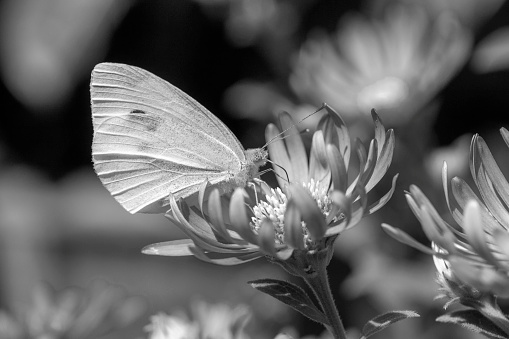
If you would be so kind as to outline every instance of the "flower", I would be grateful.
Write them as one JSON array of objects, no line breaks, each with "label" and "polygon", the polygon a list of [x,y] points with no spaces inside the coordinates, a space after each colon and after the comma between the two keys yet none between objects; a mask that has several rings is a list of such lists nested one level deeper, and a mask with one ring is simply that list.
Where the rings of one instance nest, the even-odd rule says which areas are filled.
[{"label": "flower", "polygon": [[102,281],[95,281],[87,291],[76,288],[69,288],[56,292],[47,284],[40,284],[34,291],[33,305],[25,312],[22,320],[15,319],[4,312],[0,312],[0,337],[12,339],[31,338],[63,338],[76,339],[97,337],[120,327],[124,327],[141,316],[145,308],[145,303],[141,298],[127,296],[124,290],[118,286],[112,285]]},{"label": "flower", "polygon": [[380,199],[368,206],[367,201],[368,192],[381,180],[391,163],[394,146],[394,137],[392,129],[386,132],[377,114],[373,110],[373,118],[375,126],[375,137],[371,142],[368,151],[358,140],[355,144],[359,169],[356,178],[348,181],[354,168],[350,161],[352,146],[346,125],[337,113],[325,104],[326,114],[321,119],[314,134],[309,159],[299,132],[289,133],[295,125],[289,114],[282,114],[280,120],[284,133],[271,123],[267,128],[266,135],[269,153],[280,187],[272,188],[259,179],[251,183],[249,188],[238,188],[230,195],[220,196],[219,191],[204,182],[199,193],[199,206],[189,206],[183,201],[177,201],[170,195],[170,209],[165,216],[190,238],[149,245],[142,250],[147,254],[177,256],[191,254],[205,261],[226,265],[238,264],[264,256],[283,261],[291,257],[295,250],[303,252],[316,252],[328,247],[338,234],[358,223],[362,217],[379,209],[389,200],[394,190],[396,175],[393,180],[392,188]]},{"label": "flower", "polygon": [[170,316],[164,313],[159,313],[150,317],[151,323],[145,327],[145,330],[150,333],[149,339],[195,339],[199,338],[199,329],[197,324],[191,321],[184,316]]},{"label": "flower", "polygon": [[234,307],[222,303],[214,304],[209,304],[199,300],[191,305],[191,317],[189,317],[183,312],[176,312],[171,315],[160,313],[151,317],[151,324],[147,325],[144,329],[150,333],[149,339],[197,339],[201,338],[214,339],[247,339],[248,337],[244,330],[249,320],[251,314],[248,308],[242,305]]},{"label": "flower", "polygon": [[[440,284],[458,297],[470,297],[479,293],[487,293],[501,297],[509,297],[509,211],[507,207],[509,202],[509,184],[503,176],[483,138],[476,134],[472,140],[470,150],[470,168],[473,179],[482,197],[477,196],[469,185],[462,179],[455,177],[451,180],[451,193],[447,181],[447,163],[443,165],[442,178],[446,201],[453,218],[460,227],[452,226],[442,219],[431,203],[417,186],[411,186],[407,196],[408,203],[421,224],[426,235],[433,243],[432,249],[420,244],[405,233],[388,225],[382,226],[391,236],[424,252],[436,256],[435,263],[439,272]],[[502,127],[501,133],[507,145],[509,145],[509,132]],[[450,280],[458,286],[469,285],[469,289],[450,288]]]},{"label": "flower", "polygon": [[388,8],[382,20],[370,20],[359,15],[351,15],[341,20],[335,35],[329,37],[323,34],[313,35],[305,42],[297,56],[290,79],[290,84],[296,94],[302,99],[313,104],[324,101],[344,113],[347,118],[361,118],[372,108],[376,109],[390,126],[404,123],[414,114],[432,99],[435,94],[451,79],[465,62],[471,47],[471,34],[446,12],[433,21],[422,7],[401,5]]}]

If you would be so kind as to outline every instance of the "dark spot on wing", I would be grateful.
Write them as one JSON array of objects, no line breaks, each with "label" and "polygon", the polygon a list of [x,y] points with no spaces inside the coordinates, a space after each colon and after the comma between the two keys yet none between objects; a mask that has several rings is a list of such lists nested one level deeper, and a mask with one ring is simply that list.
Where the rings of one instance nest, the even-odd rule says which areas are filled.
[{"label": "dark spot on wing", "polygon": [[152,132],[157,130],[163,121],[162,122],[162,118],[156,115],[153,115],[144,111],[135,109],[137,110],[132,110],[129,115],[129,119],[134,122],[136,122],[140,125],[144,127],[147,131]]},{"label": "dark spot on wing", "polygon": [[146,114],[146,112],[142,110],[135,109],[131,111],[130,114]]}]

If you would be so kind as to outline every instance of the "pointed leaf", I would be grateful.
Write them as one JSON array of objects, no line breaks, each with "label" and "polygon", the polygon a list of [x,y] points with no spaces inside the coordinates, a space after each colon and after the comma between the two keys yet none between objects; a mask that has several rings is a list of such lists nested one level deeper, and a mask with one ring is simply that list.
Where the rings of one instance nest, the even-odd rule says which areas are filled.
[{"label": "pointed leaf", "polygon": [[420,316],[415,312],[406,310],[404,311],[391,311],[377,316],[373,318],[363,326],[361,333],[362,334],[361,339],[364,339],[386,328],[390,325],[399,321],[410,318],[415,318]]},{"label": "pointed leaf", "polygon": [[470,309],[468,310],[462,310],[449,313],[441,316],[436,319],[437,322],[455,324],[460,325],[465,328],[476,333],[479,333],[489,338],[494,339],[500,339],[507,338],[507,334],[506,334],[491,321],[476,310]]},{"label": "pointed leaf", "polygon": [[325,315],[317,308],[303,289],[292,283],[274,279],[261,279],[248,282],[252,287],[275,298],[296,310],[305,316],[312,320],[325,325],[328,325]]}]

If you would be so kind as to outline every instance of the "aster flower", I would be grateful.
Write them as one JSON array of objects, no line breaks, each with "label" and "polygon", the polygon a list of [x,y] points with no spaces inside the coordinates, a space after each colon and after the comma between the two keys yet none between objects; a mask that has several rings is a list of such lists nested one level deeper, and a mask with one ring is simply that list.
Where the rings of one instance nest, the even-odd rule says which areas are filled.
[{"label": "aster flower", "polygon": [[444,13],[434,20],[421,7],[400,5],[388,8],[385,17],[380,20],[372,20],[356,15],[351,15],[341,20],[336,33],[330,37],[323,34],[314,35],[304,44],[297,56],[290,82],[291,87],[302,99],[313,104],[324,101],[344,113],[346,118],[361,118],[373,107],[379,111],[388,125],[402,124],[432,99],[435,95],[465,63],[471,47],[471,34],[448,14]]},{"label": "aster flower", "polygon": [[198,207],[190,207],[183,201],[177,201],[170,195],[170,209],[165,216],[191,239],[172,241],[149,245],[142,251],[147,254],[166,255],[193,255],[208,262],[228,265],[242,263],[262,256],[284,261],[291,257],[294,251],[313,252],[328,248],[338,234],[358,223],[363,216],[373,213],[385,204],[393,194],[396,177],[394,177],[392,188],[380,199],[368,206],[368,193],[383,177],[391,162],[394,145],[394,136],[392,130],[386,132],[377,114],[372,112],[375,128],[375,138],[371,141],[368,151],[358,139],[354,144],[358,160],[358,174],[349,181],[353,167],[350,163],[352,146],[347,128],[340,116],[328,106],[324,106],[327,113],[320,121],[314,134],[309,160],[300,134],[290,129],[294,124],[289,114],[282,114],[280,120],[283,129],[287,131],[284,138],[280,135],[280,130],[273,123],[267,127],[266,136],[269,152],[280,187],[271,188],[264,182],[259,180],[252,184],[256,189],[237,188],[231,196],[221,196],[216,188],[207,196],[208,182],[201,187]]},{"label": "aster flower", "polygon": [[[441,288],[441,296],[449,300],[448,304],[457,301],[466,306],[474,308],[487,317],[509,335],[509,320],[505,318],[496,305],[496,297],[509,298],[509,209],[509,184],[502,174],[483,138],[476,134],[472,140],[470,150],[470,169],[475,184],[480,194],[480,198],[465,181],[457,177],[452,178],[449,190],[446,162],[444,163],[442,178],[446,201],[450,212],[457,225],[451,225],[445,221],[418,187],[412,185],[407,195],[407,200],[412,210],[420,222],[426,235],[432,242],[432,248],[428,248],[400,230],[384,224],[383,228],[393,237],[426,253],[433,255],[438,272],[438,281]],[[507,145],[509,145],[509,132],[503,127],[501,133]]]},{"label": "aster flower", "polygon": [[[412,186],[407,194],[407,200],[414,213],[420,221],[427,236],[436,245],[436,250],[430,249],[411,240],[401,231],[384,224],[384,227],[391,235],[398,237],[402,241],[404,236],[407,243],[426,252],[446,260],[452,271],[457,278],[482,292],[488,292],[501,297],[509,297],[509,212],[507,208],[509,200],[509,184],[502,174],[486,144],[482,137],[475,135],[472,140],[470,151],[470,168],[472,176],[481,196],[477,196],[469,185],[457,176],[451,180],[451,193],[447,181],[447,166],[444,162],[442,178],[446,201],[453,218],[459,226],[450,225],[442,219],[436,210],[419,188]],[[504,128],[500,130],[505,141],[509,144],[509,132]]]}]

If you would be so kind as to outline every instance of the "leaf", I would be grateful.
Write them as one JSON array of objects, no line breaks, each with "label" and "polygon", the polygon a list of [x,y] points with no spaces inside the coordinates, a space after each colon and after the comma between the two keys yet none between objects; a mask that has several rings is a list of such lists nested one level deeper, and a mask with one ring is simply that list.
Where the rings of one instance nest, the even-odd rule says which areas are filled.
[{"label": "leaf", "polygon": [[292,283],[274,279],[261,279],[248,282],[252,287],[275,298],[291,307],[305,316],[316,322],[328,325],[328,322],[325,316],[315,305],[303,289]]},{"label": "leaf", "polygon": [[437,322],[446,323],[457,324],[473,332],[482,334],[487,337],[493,339],[498,339],[507,338],[507,335],[491,321],[476,310],[471,309],[469,310],[463,310],[457,311],[442,315],[436,319]]},{"label": "leaf", "polygon": [[411,318],[415,318],[420,316],[416,312],[412,311],[404,310],[406,311],[391,311],[377,316],[373,318],[364,325],[361,332],[361,339],[364,339],[386,328],[390,325],[404,319]]}]

